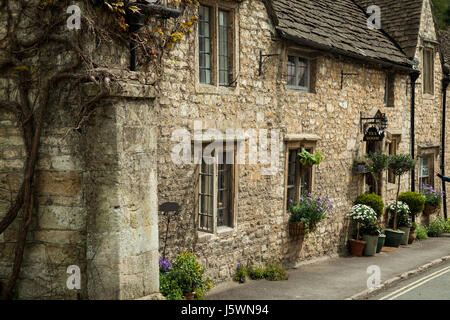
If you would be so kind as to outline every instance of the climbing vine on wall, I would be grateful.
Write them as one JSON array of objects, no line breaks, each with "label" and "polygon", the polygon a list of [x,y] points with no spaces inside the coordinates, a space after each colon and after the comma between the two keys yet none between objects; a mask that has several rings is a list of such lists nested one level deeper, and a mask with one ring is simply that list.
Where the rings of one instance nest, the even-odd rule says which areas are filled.
[{"label": "climbing vine on wall", "polygon": [[[131,33],[125,18],[128,11],[139,13],[146,9],[142,5],[147,1],[84,0],[81,18],[81,31],[67,31],[67,8],[74,3],[68,0],[0,0],[0,80],[3,87],[0,96],[0,109],[14,114],[19,128],[22,134],[25,151],[23,177],[7,211],[0,214],[0,234],[4,233],[17,219],[19,224],[16,241],[11,273],[6,283],[0,283],[0,299],[10,299],[21,269],[27,236],[37,205],[35,198],[36,184],[35,180],[41,137],[50,106],[64,107],[75,101],[77,109],[71,134],[78,134],[89,119],[118,85],[115,76],[108,71],[111,66],[106,65],[95,56],[96,48],[85,44],[108,42],[123,46],[131,40],[136,42],[140,49],[142,65],[149,71],[160,69],[162,56],[191,33],[196,22],[198,2],[193,0],[178,0],[168,1],[168,6],[179,10],[182,14],[176,19],[159,19],[157,6],[153,17],[147,13],[145,27]],[[83,96],[80,86],[86,83],[93,83],[97,88],[97,94],[92,97]]]}]

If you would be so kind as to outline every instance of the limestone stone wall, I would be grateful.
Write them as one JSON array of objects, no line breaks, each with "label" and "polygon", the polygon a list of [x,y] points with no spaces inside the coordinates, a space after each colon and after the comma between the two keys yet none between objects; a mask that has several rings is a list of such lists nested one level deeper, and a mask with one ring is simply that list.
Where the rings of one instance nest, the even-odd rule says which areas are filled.
[{"label": "limestone stone wall", "polygon": [[[346,216],[354,200],[364,189],[364,177],[352,173],[353,160],[366,149],[360,129],[360,116],[372,118],[379,109],[386,113],[389,120],[388,131],[401,132],[400,153],[410,153],[409,134],[410,95],[407,91],[408,74],[396,71],[395,84],[395,105],[392,109],[383,106],[385,70],[379,66],[372,65],[323,52],[316,52],[315,94],[291,92],[286,88],[285,53],[287,44],[277,38],[270,20],[261,1],[252,0],[239,3],[238,76],[236,87],[201,86],[196,81],[196,53],[194,35],[165,61],[165,74],[160,84],[161,97],[156,101],[160,134],[158,141],[158,202],[175,201],[183,207],[176,221],[172,221],[169,229],[167,258],[172,258],[184,249],[194,250],[215,281],[229,280],[234,273],[238,263],[268,263],[275,260],[291,266],[311,258],[345,254],[350,229]],[[178,142],[171,141],[173,130],[182,129],[193,130],[193,122],[202,121],[203,129],[214,129],[281,129],[279,166],[275,176],[261,176],[261,165],[239,165],[236,223],[234,227],[215,234],[198,233],[195,223],[195,165],[174,165],[170,156],[172,149]],[[293,240],[288,233],[288,217],[284,208],[285,145],[283,139],[289,134],[303,134],[319,135],[317,147],[324,154],[324,160],[315,170],[314,194],[329,197],[335,208],[326,220],[319,224],[316,235],[303,241]],[[263,76],[258,76],[259,50],[266,54],[280,53],[280,57],[270,57],[264,65]],[[166,223],[160,215],[160,248],[164,247]],[[340,87],[342,70],[346,73],[356,73],[359,75],[345,77],[342,91]],[[393,199],[393,184],[383,195],[386,201]],[[409,177],[402,179],[402,191],[409,189]],[[173,65],[172,60],[185,61],[179,65]]]},{"label": "limestone stone wall", "polygon": [[[419,62],[418,68],[421,74],[417,80],[416,93],[416,160],[419,160],[420,156],[433,155],[434,161],[432,172],[429,173],[433,178],[433,187],[439,191],[442,191],[442,184],[440,179],[435,175],[440,171],[442,151],[441,147],[442,127],[442,107],[443,103],[442,96],[442,84],[443,74],[441,56],[438,51],[438,40],[436,27],[433,18],[432,9],[429,1],[423,1],[423,6],[419,32],[419,42],[415,53],[415,57]],[[423,88],[423,68],[424,64],[423,57],[423,48],[431,45],[434,46],[436,53],[434,59],[434,94],[425,94]],[[419,191],[419,163],[416,167],[416,191]],[[420,219],[425,223],[430,219]],[[441,209],[440,215],[443,216]],[[437,217],[431,217],[432,220]]]},{"label": "limestone stone wall", "polygon": [[[104,102],[80,133],[73,130],[79,111],[74,90],[79,90],[84,100],[97,94],[91,85],[81,85],[77,88],[66,86],[59,97],[52,90],[49,107],[45,118],[36,176],[35,200],[38,204],[26,244],[23,264],[15,293],[16,297],[22,299],[78,299],[78,294],[81,299],[134,299],[150,295],[159,291],[158,267],[157,176],[156,161],[157,140],[156,117],[154,112],[155,86],[155,74],[148,72],[128,72],[129,50],[128,44],[96,42],[86,34],[82,34],[83,43],[98,65],[107,65],[114,78],[112,95]],[[25,152],[21,135],[15,116],[0,109],[0,219],[4,215],[20,187],[23,171]],[[20,220],[20,213],[17,221],[0,236],[0,281],[6,281],[11,272],[16,236]],[[62,45],[48,44],[41,56],[43,64],[53,70],[72,61]],[[71,265],[77,265],[81,271],[81,289],[72,291],[67,289],[66,282],[69,276],[66,269]],[[0,77],[0,99],[15,99],[15,88],[3,73]],[[70,38],[76,34],[61,29],[61,34]],[[89,10],[83,6],[83,14],[89,15]]]}]

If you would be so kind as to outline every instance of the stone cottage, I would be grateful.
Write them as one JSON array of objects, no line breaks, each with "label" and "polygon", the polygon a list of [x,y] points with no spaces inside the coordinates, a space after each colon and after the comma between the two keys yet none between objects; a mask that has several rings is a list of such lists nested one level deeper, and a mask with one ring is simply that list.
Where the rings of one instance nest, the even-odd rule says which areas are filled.
[{"label": "stone cottage", "polygon": [[[159,122],[165,124],[158,138],[158,202],[174,201],[181,205],[180,215],[167,234],[164,216],[160,220],[160,244],[168,241],[169,257],[188,247],[196,252],[212,277],[219,281],[231,279],[238,263],[267,263],[275,261],[293,266],[308,259],[345,254],[349,232],[346,214],[357,196],[363,192],[366,184],[375,188],[370,175],[355,173],[352,169],[358,158],[368,152],[378,150],[390,154],[408,153],[413,155],[418,164],[414,172],[402,179],[402,190],[413,189],[417,191],[425,184],[441,189],[440,181],[434,177],[441,167],[443,62],[440,55],[438,30],[433,17],[431,0],[401,1],[292,1],[275,0],[271,1],[200,1],[200,19],[195,42],[179,50],[177,58],[189,57],[191,62],[184,68],[168,68],[166,86],[161,92]],[[191,133],[191,143],[206,147],[213,140],[206,134],[203,141],[194,131],[214,129],[224,132],[228,129],[280,131],[277,167],[269,176],[263,174],[268,165],[259,162],[211,166],[203,163],[176,165],[169,159],[180,140],[171,133],[180,127]],[[319,226],[314,239],[299,241],[288,235],[287,202],[305,191],[317,195],[329,197],[335,208]],[[375,143],[364,142],[365,119],[375,117],[379,111],[388,118],[384,141]],[[295,161],[295,155],[303,148],[311,151],[320,150],[324,157],[323,163],[313,169],[304,168]],[[392,174],[387,172],[380,183],[380,193],[386,203],[394,199],[396,190]],[[249,140],[227,137],[217,155],[225,159],[230,145],[244,145],[249,160],[252,153]],[[370,12],[366,9],[375,3],[381,10],[381,29],[369,28]],[[184,94],[179,96],[171,94],[175,88]]]},{"label": "stone cottage", "polygon": [[[281,263],[292,266],[309,259],[345,254],[350,231],[347,213],[356,197],[374,184],[369,175],[354,171],[355,162],[367,152],[378,150],[387,153],[413,153],[419,164],[413,174],[402,179],[402,190],[410,189],[412,180],[417,191],[423,183],[440,186],[434,174],[442,166],[442,139],[450,146],[448,135],[442,135],[444,62],[448,64],[447,38],[438,35],[429,0],[397,1],[327,0],[251,0],[237,1],[201,0],[198,10],[199,21],[192,35],[161,60],[162,73],[158,76],[145,70],[129,71],[129,49],[123,46],[100,45],[93,56],[96,62],[109,68],[123,89],[114,93],[87,125],[82,135],[68,135],[74,114],[62,112],[56,100],[52,104],[41,143],[36,186],[37,212],[28,241],[17,291],[20,298],[74,298],[105,299],[135,299],[158,292],[158,257],[172,258],[185,249],[194,251],[210,276],[217,282],[231,279],[238,263]],[[12,195],[19,191],[25,153],[15,118],[0,108],[0,217],[8,208]],[[335,207],[318,226],[317,233],[305,240],[293,239],[288,232],[287,202],[298,198],[303,191],[328,198]],[[10,273],[17,230],[16,224],[0,235],[0,282]],[[363,141],[370,119],[384,113],[383,140],[375,143]],[[311,168],[301,166],[294,156],[303,149],[323,153],[323,163]],[[78,265],[81,271],[81,290],[70,291],[66,286],[68,265]],[[387,172],[378,186],[385,203],[393,199],[395,188],[391,175]],[[165,202],[176,202],[181,210],[169,221],[157,208]],[[371,23],[367,7],[375,3],[381,10],[381,30]],[[57,63],[67,63],[62,53],[55,58],[51,50],[48,58]],[[450,150],[447,146],[444,165],[450,173]],[[1,95],[7,92],[8,80],[1,76]],[[89,96],[96,94],[86,85],[82,94]],[[82,9],[91,14],[93,8],[89,4]]]}]

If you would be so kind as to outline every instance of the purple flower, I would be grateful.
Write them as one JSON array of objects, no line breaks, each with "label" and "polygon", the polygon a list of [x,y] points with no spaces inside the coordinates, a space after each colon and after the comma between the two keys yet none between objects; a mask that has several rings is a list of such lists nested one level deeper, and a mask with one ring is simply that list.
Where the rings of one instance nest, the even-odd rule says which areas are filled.
[{"label": "purple flower", "polygon": [[167,261],[169,260],[165,260],[161,257],[160,256],[159,263],[159,267],[161,272],[165,273],[169,272],[172,266],[172,261],[174,260]]}]

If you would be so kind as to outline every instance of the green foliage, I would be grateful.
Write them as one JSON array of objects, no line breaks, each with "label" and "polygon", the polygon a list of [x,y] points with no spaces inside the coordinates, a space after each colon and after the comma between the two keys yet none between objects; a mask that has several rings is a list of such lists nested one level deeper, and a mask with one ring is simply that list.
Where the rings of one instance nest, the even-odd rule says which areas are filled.
[{"label": "green foliage", "polygon": [[445,223],[446,227],[445,229],[445,233],[450,233],[450,219],[449,217]]},{"label": "green foliage", "polygon": [[384,208],[384,203],[381,197],[378,195],[374,193],[366,193],[358,196],[354,204],[357,205],[357,204],[361,204],[366,205],[372,208],[375,212],[377,216],[378,219],[382,216]]},{"label": "green foliage", "polygon": [[424,240],[428,238],[427,231],[425,227],[421,225],[417,225],[416,230],[415,228],[416,236],[416,240]]},{"label": "green foliage", "polygon": [[176,279],[173,279],[166,274],[160,272],[160,292],[166,299],[171,300],[183,300],[184,295],[182,289],[180,288]]},{"label": "green foliage", "polygon": [[316,165],[320,164],[323,159],[323,157],[320,151],[317,151],[315,155],[314,155],[310,153],[304,149],[302,149],[302,152],[298,153],[299,160],[302,165],[306,165],[307,164],[312,165]]},{"label": "green foliage", "polygon": [[410,210],[412,215],[416,215],[422,212],[424,208],[425,202],[425,198],[420,194],[415,192],[409,191],[400,194],[398,200],[403,202],[407,204]]},{"label": "green foliage", "polygon": [[450,28],[450,2],[447,0],[433,0],[435,16],[437,17],[439,27],[443,30],[446,30],[449,26]]},{"label": "green foliage", "polygon": [[366,225],[362,225],[360,229],[361,234],[364,235],[368,235],[379,236],[381,233],[381,229],[378,223],[375,223],[377,222]]},{"label": "green foliage", "polygon": [[422,194],[425,199],[425,205],[437,207],[441,205],[443,193],[435,190],[430,186],[424,186],[422,190]]},{"label": "green foliage", "polygon": [[391,213],[390,226],[394,226],[395,209],[397,208],[397,212],[398,226],[401,227],[411,227],[412,223],[411,218],[411,212],[408,205],[401,201],[396,202],[392,202],[387,206],[387,210]]},{"label": "green foliage", "polygon": [[245,267],[243,265],[239,264],[238,263],[237,271],[234,277],[234,280],[240,282],[246,280],[247,276],[247,272]]},{"label": "green foliage", "polygon": [[433,222],[430,224],[426,226],[427,234],[430,237],[439,237],[442,233],[446,232],[447,228],[447,224],[445,220],[441,217],[437,217],[437,219]]},{"label": "green foliage", "polygon": [[288,275],[283,267],[280,266],[275,264],[270,264],[264,271],[264,277],[266,280],[275,281],[286,280],[288,279]]},{"label": "green foliage", "polygon": [[409,154],[400,154],[398,155],[393,155],[389,157],[388,164],[388,168],[392,170],[394,175],[398,177],[399,177],[410,171],[414,169],[415,165],[415,160],[413,160]]},{"label": "green foliage", "polygon": [[388,166],[389,158],[389,156],[381,152],[372,152],[374,153],[370,153],[366,156],[367,162],[366,160],[366,165],[370,171],[375,173],[377,174],[382,172],[386,170]]},{"label": "green foliage", "polygon": [[237,281],[240,279],[238,275],[240,269],[245,269],[248,276],[253,280],[258,280],[265,279],[271,281],[275,281],[286,280],[288,279],[288,275],[284,267],[277,264],[271,264],[265,268],[256,267],[252,265],[248,266],[246,269],[242,267],[238,268],[238,272],[236,274],[234,279]]},{"label": "green foliage", "polygon": [[195,298],[200,299],[204,294],[204,293],[211,289],[212,283],[210,279],[204,276],[205,268],[199,264],[195,255],[185,250],[182,254],[177,256],[173,262],[169,271],[165,273],[160,272],[160,291],[167,299],[172,300],[182,299],[185,295],[192,292],[196,292]]},{"label": "green foliage", "polygon": [[253,280],[257,280],[264,279],[265,277],[265,269],[263,268],[259,268],[251,265],[247,267],[247,273],[249,277]]},{"label": "green foliage", "polygon": [[312,198],[310,194],[306,195],[302,195],[299,202],[295,205],[289,205],[288,209],[290,216],[290,222],[303,222],[305,226],[306,233],[308,233],[310,226],[316,226],[316,224],[325,219],[327,212],[332,210],[333,206],[330,202],[328,198],[321,198],[323,197],[316,198]]}]

